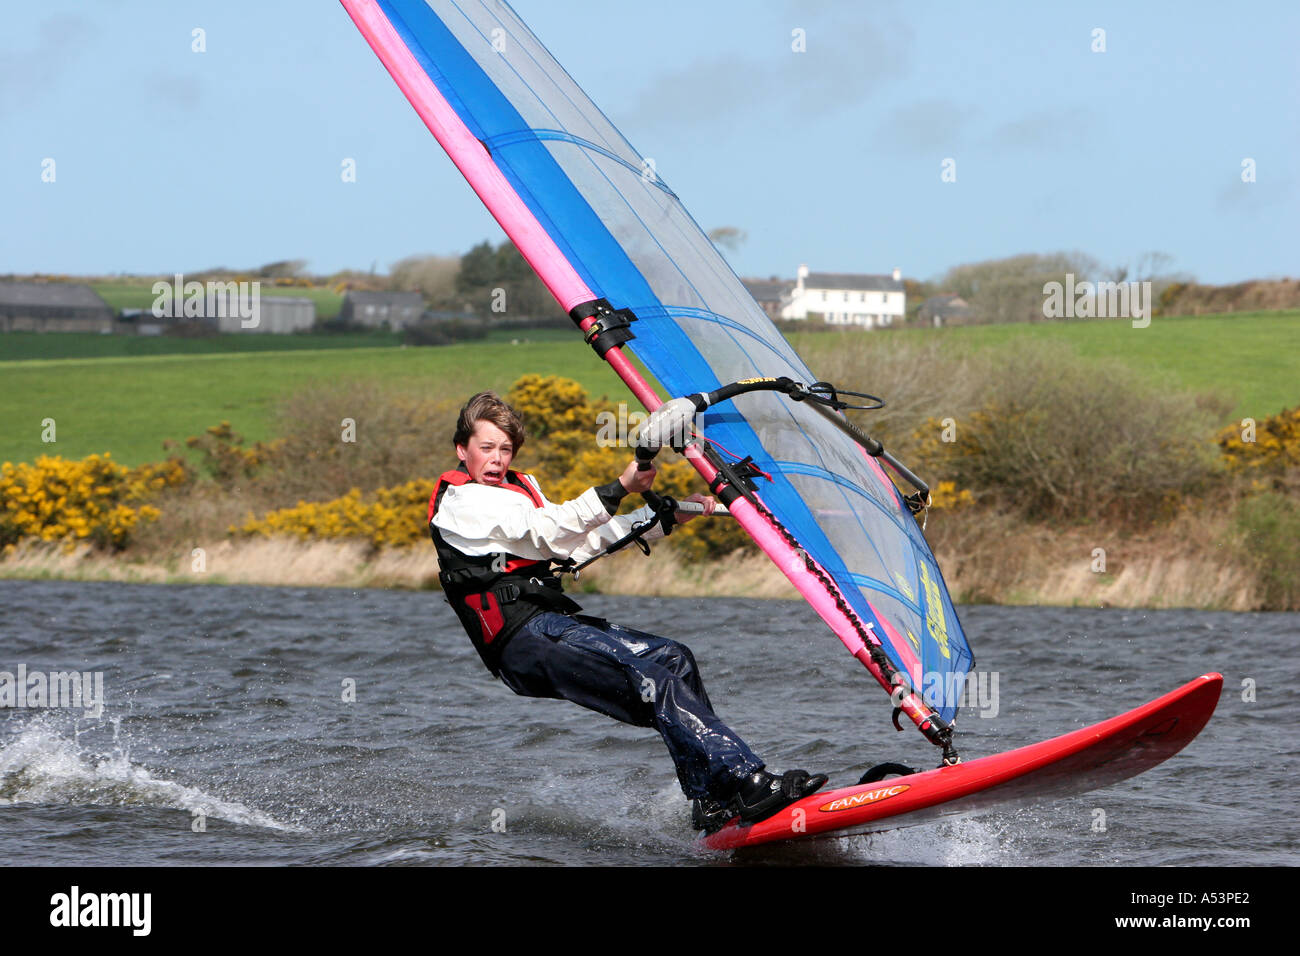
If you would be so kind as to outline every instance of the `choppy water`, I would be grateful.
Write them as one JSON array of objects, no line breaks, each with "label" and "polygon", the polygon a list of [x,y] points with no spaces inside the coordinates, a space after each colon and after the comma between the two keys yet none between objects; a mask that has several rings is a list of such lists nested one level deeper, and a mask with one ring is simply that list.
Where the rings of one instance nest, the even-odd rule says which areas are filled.
[{"label": "choppy water", "polygon": [[[100,718],[69,709],[0,709],[0,827],[9,859],[58,865],[239,864],[659,864],[778,863],[1052,865],[1293,865],[1300,861],[1294,769],[1300,615],[1080,609],[970,607],[962,613],[981,671],[998,674],[998,705],[964,711],[958,721],[963,756],[976,757],[1042,739],[1112,716],[1211,670],[1225,674],[1225,692],[1212,722],[1183,753],[1143,776],[1081,797],[898,831],[727,855],[700,851],[666,751],[654,732],[624,726],[565,702],[518,698],[486,673],[440,594],[391,591],[1,581],[0,670],[103,672],[105,703]],[[695,652],[717,711],[776,769],[798,766],[831,774],[831,786],[854,782],[865,767],[888,759],[932,767],[938,754],[917,732],[891,730],[888,699],[802,602],[585,597],[588,612],[686,641]],[[344,701],[346,681],[355,681],[355,702]]]}]

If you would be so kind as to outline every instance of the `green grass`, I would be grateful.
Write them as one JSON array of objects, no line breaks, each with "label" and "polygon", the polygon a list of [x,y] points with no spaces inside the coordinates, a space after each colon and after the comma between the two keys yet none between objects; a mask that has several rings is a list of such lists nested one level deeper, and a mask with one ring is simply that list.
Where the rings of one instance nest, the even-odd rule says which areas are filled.
[{"label": "green grass", "polygon": [[[612,371],[569,329],[494,332],[479,342],[432,348],[360,347],[326,336],[315,349],[285,350],[296,336],[257,336],[238,340],[276,350],[215,353],[203,352],[213,340],[176,340],[184,354],[113,354],[126,343],[168,341],[114,336],[81,336],[92,344],[72,345],[78,336],[55,334],[32,337],[66,341],[65,349],[87,348],[91,356],[0,361],[0,461],[32,461],[42,453],[74,458],[107,451],[125,465],[163,458],[163,439],[182,440],[226,419],[250,441],[272,439],[272,411],[277,400],[307,383],[367,378],[458,400],[480,389],[506,390],[522,373],[559,374],[578,380],[593,395],[634,402]],[[1133,329],[1127,321],[1070,322],[843,334],[935,337],[959,351],[1013,344],[1024,337],[1066,341],[1087,358],[1122,360],[1172,387],[1216,391],[1234,400],[1234,418],[1250,415],[1259,419],[1300,403],[1300,311],[1155,319],[1147,329]],[[816,370],[816,352],[836,346],[840,332],[795,334],[791,339]],[[21,337],[0,334],[1,356],[13,360]],[[41,421],[55,418],[58,443],[41,443]]]},{"label": "green grass", "polygon": [[[479,342],[427,348],[375,348],[83,358],[0,362],[0,461],[34,461],[41,453],[74,459],[111,450],[114,459],[128,466],[164,458],[163,439],[182,440],[226,419],[249,441],[272,439],[273,410],[277,400],[304,385],[353,379],[371,379],[436,396],[462,400],[477,390],[494,389],[503,392],[523,373],[556,374],[576,379],[595,396],[632,400],[616,376],[574,333],[563,330],[531,330],[513,333],[495,332]],[[41,442],[42,420],[55,419],[57,443]]]},{"label": "green grass", "polygon": [[12,332],[0,335],[0,361],[49,360],[170,355],[199,355],[203,354],[371,348],[395,348],[401,344],[401,335],[382,330],[365,333],[333,334],[310,333],[282,334],[222,334],[204,338],[187,338],[172,336],[144,336],[125,334]]},{"label": "green grass", "polygon": [[[978,349],[1011,345],[1024,340],[1065,342],[1086,359],[1119,359],[1170,388],[1216,392],[1233,402],[1233,419],[1249,416],[1260,419],[1300,403],[1300,311],[1274,311],[1190,317],[1155,317],[1148,328],[1134,329],[1128,320],[1080,320],[1037,323],[898,330],[880,334],[908,337],[935,337],[958,353]],[[815,365],[816,350],[835,347],[824,339],[853,331],[792,334],[791,341]]]}]

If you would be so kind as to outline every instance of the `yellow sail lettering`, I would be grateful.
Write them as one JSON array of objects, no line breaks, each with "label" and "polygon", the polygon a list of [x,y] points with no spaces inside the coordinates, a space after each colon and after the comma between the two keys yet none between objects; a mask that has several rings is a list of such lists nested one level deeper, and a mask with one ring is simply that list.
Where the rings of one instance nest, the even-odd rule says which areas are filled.
[{"label": "yellow sail lettering", "polygon": [[931,577],[925,564],[921,563],[919,567],[922,585],[925,595],[928,628],[931,637],[936,643],[945,658],[951,657],[948,645],[948,634],[942,599],[938,585]]}]

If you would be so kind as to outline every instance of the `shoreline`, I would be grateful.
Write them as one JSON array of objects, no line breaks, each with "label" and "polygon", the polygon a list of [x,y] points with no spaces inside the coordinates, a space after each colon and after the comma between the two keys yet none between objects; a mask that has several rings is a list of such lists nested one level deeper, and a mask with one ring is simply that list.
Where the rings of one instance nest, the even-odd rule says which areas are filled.
[{"label": "shoreline", "polygon": [[[1077,528],[1060,534],[1027,527],[1019,536],[992,535],[954,547],[941,544],[935,551],[955,604],[1025,605],[1247,611],[1263,609],[1254,588],[1254,575],[1207,539],[1189,547],[1187,538],[1159,534],[1113,542],[1097,571],[1098,559],[1087,534]],[[438,590],[436,556],[431,545],[373,550],[365,542],[268,537],[241,541],[223,540],[170,558],[158,555],[134,558],[97,552],[84,543],[69,551],[60,543],[25,543],[0,562],[0,580],[116,581],[126,583],[233,585]],[[629,549],[604,560],[565,585],[569,593],[688,598],[723,597],[798,600],[799,594],[766,555],[744,553],[707,564],[686,564],[670,551],[662,549],[649,558]]]}]

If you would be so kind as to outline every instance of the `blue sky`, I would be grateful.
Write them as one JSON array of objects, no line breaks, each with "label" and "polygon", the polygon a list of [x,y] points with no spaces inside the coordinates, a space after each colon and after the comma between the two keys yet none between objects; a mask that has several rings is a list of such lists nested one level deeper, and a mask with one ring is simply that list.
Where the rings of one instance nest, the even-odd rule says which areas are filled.
[{"label": "blue sky", "polygon": [[[1112,267],[1154,249],[1173,257],[1172,268],[1212,283],[1297,275],[1300,4],[1098,3],[679,2],[598,4],[585,0],[515,0],[517,12],[707,228],[737,226],[748,238],[727,256],[740,275],[792,275],[801,261],[817,271],[885,272],[897,265],[908,277],[934,278],[953,265],[1025,252],[1080,250]],[[335,1],[47,0],[11,6],[0,48],[0,273],[160,273],[304,258],[313,271],[387,266],[412,253],[461,253],[480,240],[504,238]],[[357,182],[339,177],[344,157],[356,159]],[[195,27],[206,31],[206,53],[191,51]],[[946,158],[956,160],[956,183],[940,180]],[[806,53],[790,49],[796,28],[806,35]],[[55,182],[41,182],[44,160],[54,159]],[[1245,159],[1254,161],[1256,182],[1241,181]],[[1105,30],[1105,52],[1092,52],[1097,28]]]}]

